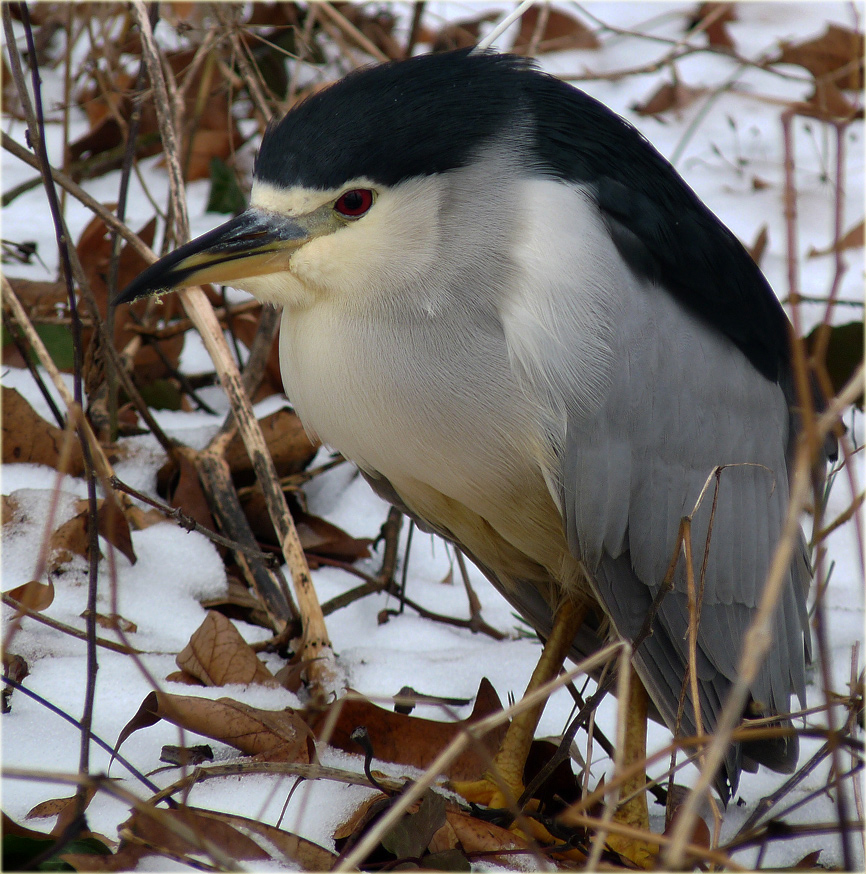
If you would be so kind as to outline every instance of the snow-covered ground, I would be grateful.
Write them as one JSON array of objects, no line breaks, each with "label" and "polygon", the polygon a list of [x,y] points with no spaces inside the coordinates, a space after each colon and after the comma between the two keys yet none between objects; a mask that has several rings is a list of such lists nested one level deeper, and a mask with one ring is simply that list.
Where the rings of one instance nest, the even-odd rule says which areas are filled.
[{"label": "snow-covered ground", "polygon": [[[804,73],[798,82],[748,67],[739,71],[734,85],[704,110],[704,98],[660,118],[638,116],[629,108],[654,92],[669,73],[583,81],[577,84],[637,125],[739,237],[750,245],[765,224],[770,235],[761,266],[781,297],[787,292],[780,102],[806,98],[811,93]],[[329,616],[327,626],[348,685],[372,698],[389,698],[406,684],[428,695],[473,698],[482,675],[488,677],[502,698],[521,695],[540,651],[537,641],[518,636],[512,610],[474,568],[470,571],[488,623],[511,634],[505,642],[420,618],[410,609],[380,625],[376,618],[384,607],[397,607],[387,596],[368,596]],[[160,680],[176,669],[174,658],[205,616],[198,600],[225,589],[225,572],[215,548],[203,537],[166,523],[132,534],[138,561],[134,566],[116,552],[118,613],[138,627],[130,637],[150,675]],[[833,140],[818,122],[796,122],[801,287],[809,296],[826,294],[833,280],[833,258],[805,258],[808,249],[828,247],[833,229]],[[71,715],[82,714],[85,673],[85,643],[26,619],[8,647],[30,665],[26,686]],[[854,525],[849,523],[828,537],[828,553],[835,565],[826,599],[834,689],[845,694],[851,671],[851,647],[863,639],[863,576]],[[74,773],[78,766],[79,734],[72,726],[17,692],[10,713],[2,716],[3,766]],[[843,4],[754,3],[737,6],[737,20],[728,26],[741,56],[758,56],[779,43],[820,35],[829,22],[858,28],[857,7]],[[31,465],[4,465],[1,491],[15,495],[33,523],[2,534],[2,589],[6,591],[31,579],[57,477],[52,469]],[[388,509],[347,464],[316,478],[307,489],[310,510],[360,537],[376,537]],[[129,657],[100,649],[93,731],[111,744],[153,687]],[[371,790],[309,780],[293,794],[281,826],[331,848],[333,830]],[[277,822],[293,780],[247,775],[242,779],[212,780],[194,788],[189,800],[192,804]],[[467,617],[466,597],[461,584],[444,583],[452,561],[444,542],[416,533],[409,568],[409,596],[438,613]],[[669,44],[622,35],[607,39],[602,51],[574,51],[543,57],[543,67],[562,76],[647,66],[669,50]],[[43,191],[37,189],[18,197],[2,215],[4,238],[37,241],[45,265],[6,266],[8,274],[35,279],[55,279],[58,261]],[[602,3],[584,7],[610,25],[675,40],[681,38],[686,4]],[[120,479],[154,496],[162,452],[152,436],[127,438],[130,456],[116,467]],[[81,558],[55,583],[56,597],[45,615],[82,629],[88,571]],[[179,743],[177,728],[162,722],[130,736],[121,751],[144,773],[158,767],[160,746]],[[9,779],[3,781],[3,811],[19,823],[38,801],[69,794],[69,786]],[[725,815],[722,840],[733,835],[758,802],[784,779],[763,770],[743,776],[738,793],[745,805],[731,804]],[[738,69],[732,61],[699,52],[677,63],[680,81],[713,92]],[[857,123],[849,128],[845,229],[863,218],[863,128]],[[833,835],[778,843],[762,864],[787,865],[820,847],[822,865],[841,865],[839,843]],[[203,446],[222,419],[201,413],[156,413],[168,434],[194,446]],[[239,698],[250,705],[275,709],[301,705],[287,690],[252,686],[194,690],[196,695]],[[101,793],[88,808],[89,827],[114,839],[128,805]],[[557,736],[567,724],[572,699],[562,690],[547,705],[538,734]],[[190,225],[195,236],[223,220],[204,212],[208,183],[189,185]],[[357,580],[338,569],[322,568],[313,574],[322,603],[354,586]],[[862,301],[863,248],[849,250],[840,298]],[[27,372],[5,368],[1,383],[18,389],[46,419],[49,411]],[[790,818],[799,823],[831,822],[836,815],[832,799],[819,796]],[[73,514],[70,496],[85,497],[85,481],[65,478],[54,526]],[[2,185],[4,192],[32,176],[33,171],[3,152]],[[428,3],[429,21],[475,14],[482,6]],[[116,200],[119,173],[84,183],[88,191],[103,202]],[[853,501],[845,476],[838,477],[826,518],[834,519]],[[150,158],[142,166],[157,202],[163,201],[168,179]],[[803,797],[827,783],[828,760],[796,788],[791,798]],[[152,212],[134,177],[129,210],[140,226]],[[209,369],[200,345],[188,339],[182,363],[189,371]],[[91,215],[70,198],[66,218],[76,240]],[[609,737],[615,735],[616,701],[606,700],[597,719]],[[328,751],[322,762],[360,771],[361,758]],[[57,71],[43,72],[49,106],[61,92]],[[863,442],[862,415],[847,415],[852,445]],[[650,729],[650,750],[666,746],[670,735],[655,724]],[[862,317],[862,309],[839,307],[832,318],[836,324]],[[48,125],[49,149],[56,159],[62,135],[59,124]],[[592,784],[612,767],[596,747]],[[96,772],[108,769],[108,755],[94,747],[90,767]],[[3,130],[23,143],[23,125],[4,116]],[[219,389],[210,389],[205,397],[221,414],[228,407]],[[264,629],[237,623],[248,642],[268,637]],[[114,762],[110,773],[135,793],[139,786]],[[808,689],[809,706],[824,703],[815,677]],[[804,330],[810,329],[823,310],[804,307]],[[218,761],[234,759],[234,749],[212,742]],[[100,595],[99,612],[113,611],[107,583]],[[73,137],[87,130],[86,119],[72,112]],[[163,771],[152,778],[162,786],[177,778],[176,771]],[[140,870],[165,870],[166,862],[147,858]],[[802,743],[801,762],[821,745],[818,740]],[[360,565],[375,574],[382,558],[378,554]],[[443,718],[433,706],[416,709],[416,715]],[[736,856],[741,865],[754,864],[755,850]],[[690,783],[698,772],[686,768],[678,782]],[[863,864],[863,842],[854,841],[858,866]],[[275,673],[281,666],[276,656],[263,656]],[[162,682],[162,688],[184,694],[190,689]],[[46,830],[52,822],[38,821],[29,826]],[[857,466],[857,482],[863,483],[862,460]],[[203,742],[186,732],[184,743]],[[755,190],[755,176],[768,185]]]}]

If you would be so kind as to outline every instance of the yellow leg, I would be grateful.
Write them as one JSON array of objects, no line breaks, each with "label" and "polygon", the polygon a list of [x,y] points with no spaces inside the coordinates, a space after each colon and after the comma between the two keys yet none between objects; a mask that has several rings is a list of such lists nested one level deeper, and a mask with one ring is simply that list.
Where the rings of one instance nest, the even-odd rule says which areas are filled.
[{"label": "yellow leg", "polygon": [[[459,781],[452,784],[452,788],[468,800],[494,808],[513,807],[523,790],[523,772],[526,760],[545,702],[542,702],[518,713],[511,722],[501,746],[494,759],[492,769],[477,781]],[[552,630],[524,694],[529,694],[557,676],[586,615],[586,607],[569,600],[564,603],[556,613]]]},{"label": "yellow leg", "polygon": [[[628,700],[625,704],[625,729],[624,768],[646,759],[648,695],[636,672],[631,668]],[[643,790],[647,782],[642,769],[621,786],[620,797],[627,800],[632,794],[637,793],[618,808],[614,816],[614,821],[649,833],[647,793]],[[658,850],[658,845],[652,842],[610,834],[607,843],[611,848],[640,867],[651,868]]]}]

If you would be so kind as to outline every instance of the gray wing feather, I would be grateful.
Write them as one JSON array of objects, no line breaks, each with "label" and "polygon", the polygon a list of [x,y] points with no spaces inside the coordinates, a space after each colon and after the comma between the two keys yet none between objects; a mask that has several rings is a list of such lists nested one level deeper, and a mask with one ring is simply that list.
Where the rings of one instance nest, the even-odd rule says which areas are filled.
[{"label": "gray wing feather", "polygon": [[[703,723],[711,730],[732,679],[782,527],[788,500],[787,456],[792,418],[782,389],[762,376],[731,341],[686,311],[666,290],[635,276],[621,260],[585,192],[575,191],[571,202],[550,220],[558,228],[579,228],[595,260],[569,264],[561,249],[544,255],[545,239],[531,238],[533,279],[522,283],[536,298],[530,306],[516,288],[502,315],[514,371],[531,397],[548,396],[551,411],[549,429],[556,469],[545,472],[560,506],[569,545],[594,577],[601,602],[618,633],[629,639],[639,630],[675,551],[681,518],[693,513],[691,535],[696,578],[700,572],[711,515],[712,523],[697,642]],[[804,664],[810,642],[805,602],[811,576],[803,543],[790,571],[773,625],[774,645],[752,689],[753,697],[771,713],[787,714],[792,691],[804,700]],[[657,618],[658,629],[637,654],[637,665],[665,721],[673,728],[680,687],[688,659],[686,577],[682,558],[675,577],[675,589],[663,602]],[[752,745],[745,753],[773,766],[788,768],[793,744],[781,752]],[[721,464],[717,496],[713,482],[696,511],[695,506],[709,475]],[[739,770],[738,752],[726,764],[733,785]],[[583,295],[591,302],[583,308],[561,303]],[[587,350],[596,347],[604,339],[605,352],[587,359]],[[694,728],[690,703],[684,725]],[[591,371],[583,383],[574,375]]]}]

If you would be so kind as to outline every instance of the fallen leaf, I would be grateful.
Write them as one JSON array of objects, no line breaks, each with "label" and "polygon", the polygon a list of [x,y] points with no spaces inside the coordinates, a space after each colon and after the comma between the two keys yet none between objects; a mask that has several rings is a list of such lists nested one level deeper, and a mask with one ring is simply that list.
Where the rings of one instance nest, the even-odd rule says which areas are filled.
[{"label": "fallen leaf", "polygon": [[864,34],[835,24],[830,24],[822,35],[816,38],[798,43],[782,42],[779,56],[775,62],[794,64],[805,68],[817,79],[828,77],[838,89],[859,90],[863,88]]},{"label": "fallen leaf", "polygon": [[[101,537],[111,544],[123,554],[131,564],[135,564],[137,560],[134,550],[129,525],[121,507],[109,491],[105,497],[98,501],[97,518],[98,531]],[[86,502],[82,502],[86,506]]]},{"label": "fallen leaf", "polygon": [[89,550],[88,517],[88,510],[78,512],[75,516],[64,523],[51,534],[49,540],[49,552],[48,569],[49,573],[54,573],[64,566],[70,563],[75,555],[87,558]]},{"label": "fallen leaf", "polygon": [[[475,721],[501,709],[501,704],[491,684],[485,678],[480,684],[472,714],[465,721],[451,722],[440,722],[410,716],[379,707],[363,697],[354,695],[338,700],[330,709],[311,717],[311,727],[319,740],[326,740],[331,746],[353,753],[360,753],[360,748],[351,738],[352,731],[360,725],[367,728],[375,757],[382,761],[412,765],[421,769],[428,767],[449,743]],[[487,734],[480,742],[487,755],[471,745],[452,763],[446,773],[450,779],[465,780],[480,778],[488,764],[489,758],[498,750],[508,725],[502,725]],[[331,711],[335,707],[338,713],[330,738],[323,737],[324,728],[332,718]]]},{"label": "fallen leaf", "polygon": [[[666,825],[663,834],[668,837],[672,835],[682,808],[689,794],[689,790],[685,787],[677,784],[670,789],[667,809],[668,813]],[[702,817],[698,816],[695,820],[688,843],[708,849],[711,847],[711,835],[709,827]]]},{"label": "fallen leaf", "polygon": [[831,123],[848,122],[858,117],[863,118],[863,111],[861,107],[847,98],[835,83],[827,79],[818,79],[815,83],[815,90],[811,97],[805,102],[797,102],[792,105],[799,114],[814,118]]},{"label": "fallen leaf", "polygon": [[[260,426],[269,452],[273,459],[279,476],[284,477],[304,470],[316,454],[318,446],[310,441],[297,415],[289,408],[283,408],[259,420]],[[230,468],[234,482],[239,486],[251,485],[256,479],[253,466],[240,435],[236,435],[226,448],[224,457]]]},{"label": "fallen leaf", "polygon": [[734,49],[734,41],[725,25],[737,19],[734,3],[707,2],[699,5],[696,15],[690,24],[690,31],[695,29],[712,16],[711,22],[703,27],[703,31],[706,35],[709,45],[724,49]]},{"label": "fallen leaf", "polygon": [[600,42],[593,32],[579,19],[564,11],[551,8],[546,12],[546,18],[541,35],[537,36],[540,16],[545,14],[542,5],[533,5],[526,10],[521,17],[519,32],[511,51],[518,54],[525,54],[530,50],[534,39],[536,43],[536,54],[575,49],[596,49],[600,47]]},{"label": "fallen leaf", "polygon": [[[446,821],[453,831],[460,848],[467,854],[479,853],[494,854],[498,851],[529,850],[529,844],[525,839],[515,833],[491,823],[478,819],[463,811],[452,803],[446,809]],[[507,864],[508,856],[504,856],[497,860],[503,864]],[[496,863],[497,857],[493,855],[486,860]]]},{"label": "fallen leaf", "polygon": [[184,767],[193,767],[203,763],[213,761],[214,756],[212,748],[208,745],[197,745],[189,747],[184,747],[176,745],[164,745],[161,750],[160,761],[169,764]]},{"label": "fallen leaf", "polygon": [[808,258],[814,258],[834,254],[838,251],[843,251],[848,249],[861,248],[864,246],[864,221],[861,220],[857,225],[844,234],[835,244],[823,249],[819,249],[811,247],[807,255]]},{"label": "fallen leaf", "polygon": [[[463,19],[443,26],[433,37],[432,53],[472,47],[477,43],[480,36],[481,25],[497,21],[501,14],[495,11],[482,14],[474,18]],[[428,37],[424,42],[430,42]]]},{"label": "fallen leaf", "polygon": [[338,860],[336,854],[312,842],[293,833],[284,831],[272,825],[233,814],[207,811],[203,815],[224,821],[243,832],[264,838],[269,846],[277,847],[285,859],[300,866],[301,870],[310,871],[331,871]]},{"label": "fallen leaf", "polygon": [[[17,390],[2,385],[2,460],[3,464],[16,463],[28,463],[41,464],[58,469],[65,435],[64,431],[41,417]],[[81,476],[84,471],[83,455],[77,438],[73,434],[64,471],[72,476]]]},{"label": "fallen leaf", "polygon": [[[62,834],[78,814],[78,797],[74,795],[70,797],[50,799],[36,805],[29,810],[25,818],[30,819],[58,817],[51,834],[56,836]],[[92,786],[85,788],[84,799],[84,810],[86,810],[96,793],[96,788]]]},{"label": "fallen leaf", "polygon": [[16,517],[19,507],[17,500],[13,497],[5,494],[0,497],[0,519],[5,527],[7,523],[16,521]]},{"label": "fallen leaf", "polygon": [[53,583],[44,584],[37,581],[30,581],[3,593],[18,602],[21,606],[37,612],[47,609],[53,602],[55,594]]},{"label": "fallen leaf", "polygon": [[216,531],[217,527],[212,515],[211,510],[195,465],[187,452],[177,452],[174,460],[169,461],[157,472],[157,483],[160,494],[166,495],[170,506],[181,510],[200,525],[212,531]]},{"label": "fallen leaf", "polygon": [[[25,659],[19,655],[7,652],[3,652],[3,676],[8,679],[18,684],[22,683],[29,673],[29,667]],[[5,713],[11,712],[11,699],[15,690],[12,685],[4,683],[0,696],[0,712]]]},{"label": "fallen leaf", "polygon": [[233,683],[277,685],[277,681],[251,648],[243,639],[232,622],[219,612],[209,611],[201,625],[192,635],[188,644],[176,658],[178,667],[200,680],[206,686],[221,686]]},{"label": "fallen leaf", "polygon": [[680,111],[688,107],[701,93],[701,89],[691,88],[679,82],[672,84],[668,83],[662,84],[646,101],[632,105],[631,109],[641,116],[656,116],[671,110]]},{"label": "fallen leaf", "polygon": [[751,247],[749,247],[749,253],[756,264],[760,266],[762,258],[768,243],[768,227],[765,223],[760,229]]},{"label": "fallen leaf", "polygon": [[422,857],[434,835],[445,824],[445,814],[446,800],[443,796],[428,789],[422,797],[417,812],[407,813],[386,833],[382,836],[381,845],[399,859]]},{"label": "fallen leaf", "polygon": [[210,815],[208,811],[184,807],[167,810],[154,808],[151,815],[135,809],[130,819],[118,826],[119,834],[127,833],[151,851],[156,850],[159,856],[165,850],[178,856],[191,855],[197,857],[202,854],[208,855],[207,846],[211,845],[230,859],[249,861],[263,861],[271,859],[271,855],[254,841],[220,818]]},{"label": "fallen leaf", "polygon": [[262,761],[276,761],[310,763],[310,731],[302,718],[292,709],[276,711],[258,709],[228,698],[214,700],[152,691],[144,700],[137,713],[121,731],[116,744],[116,750],[135,731],[155,724],[161,719],[165,719],[177,726],[227,744]]},{"label": "fallen leaf", "polygon": [[[118,629],[125,633],[135,633],[138,629],[136,624],[118,614],[106,614],[96,613],[95,620],[100,627],[112,630]],[[81,618],[85,617],[86,613],[81,613]]]}]

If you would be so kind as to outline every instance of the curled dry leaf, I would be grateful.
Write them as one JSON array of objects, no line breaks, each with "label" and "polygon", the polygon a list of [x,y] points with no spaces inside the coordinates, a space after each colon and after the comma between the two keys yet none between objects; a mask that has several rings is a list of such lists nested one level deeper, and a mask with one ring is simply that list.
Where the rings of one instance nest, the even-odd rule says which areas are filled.
[{"label": "curled dry leaf", "polygon": [[221,686],[232,683],[245,684],[253,683],[271,685],[277,685],[277,681],[236,629],[232,622],[219,612],[209,611],[200,627],[193,633],[188,644],[176,658],[178,667],[195,677],[207,686]]},{"label": "curled dry leaf", "polygon": [[[41,464],[58,469],[65,435],[64,431],[42,418],[16,390],[2,386],[2,463],[28,463]],[[65,472],[73,476],[80,476],[84,470],[83,456],[77,438],[72,436]]]},{"label": "curled dry leaf", "polygon": [[308,763],[311,759],[310,730],[298,714],[290,709],[272,711],[255,708],[229,698],[215,700],[175,695],[159,691],[150,693],[144,700],[137,713],[122,730],[116,745],[117,749],[135,731],[156,724],[160,719],[165,719],[180,727],[232,746],[245,754],[256,756],[259,760]]},{"label": "curled dry leaf", "polygon": [[[376,759],[395,763],[412,765],[421,769],[428,767],[448,744],[474,722],[501,709],[501,704],[491,684],[485,678],[480,685],[473,711],[467,720],[455,722],[439,722],[398,713],[378,706],[355,693],[334,703],[329,710],[311,717],[311,726],[318,739],[327,741],[331,746],[353,753],[360,753],[360,748],[350,737],[357,726],[366,726]],[[481,750],[471,745],[452,763],[446,774],[450,779],[465,780],[480,778],[490,758],[498,749],[507,729],[506,724],[490,732],[480,740]],[[329,738],[325,734],[333,709],[337,711],[336,721]]]},{"label": "curled dry leaf", "polygon": [[[89,547],[89,524],[90,514],[88,502],[80,499],[76,504],[76,514],[52,533],[49,542],[50,546],[49,569],[55,570],[68,563],[74,554],[87,558]],[[137,559],[132,544],[130,529],[122,510],[111,494],[97,502],[97,523],[99,535],[114,546],[134,565]]]},{"label": "curled dry leaf", "polygon": [[55,593],[53,583],[44,584],[37,581],[31,581],[4,592],[10,597],[26,608],[37,612],[47,609],[53,602]]}]

